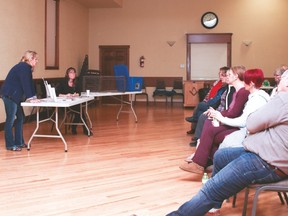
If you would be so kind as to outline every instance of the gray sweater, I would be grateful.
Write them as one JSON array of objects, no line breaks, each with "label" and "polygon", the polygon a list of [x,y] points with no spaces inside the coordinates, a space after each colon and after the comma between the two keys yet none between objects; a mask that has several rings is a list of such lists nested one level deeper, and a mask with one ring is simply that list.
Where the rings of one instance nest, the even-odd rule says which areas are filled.
[{"label": "gray sweater", "polygon": [[245,139],[243,143],[245,149],[254,153],[255,153],[268,163],[277,167],[283,171],[288,175],[288,92],[279,92],[278,94],[271,98],[269,102],[265,105],[254,112],[247,118],[247,128],[249,135]]}]

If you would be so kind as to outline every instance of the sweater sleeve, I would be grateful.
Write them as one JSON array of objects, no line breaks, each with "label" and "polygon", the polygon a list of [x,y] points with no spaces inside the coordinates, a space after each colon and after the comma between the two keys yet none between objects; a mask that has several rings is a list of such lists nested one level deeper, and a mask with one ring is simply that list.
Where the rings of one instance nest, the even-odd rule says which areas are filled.
[{"label": "sweater sleeve", "polygon": [[[221,114],[225,117],[231,118],[235,118],[241,115],[243,111],[246,102],[247,102],[249,94],[249,91],[245,90],[245,89],[243,86],[236,94],[235,101],[233,106],[230,110],[230,107],[229,108],[228,110],[224,110]],[[233,104],[233,102],[231,102],[230,106]]]},{"label": "sweater sleeve", "polygon": [[20,82],[22,86],[23,91],[26,98],[31,98],[36,96],[35,86],[33,80],[32,76],[32,72],[31,67],[27,64],[28,65],[24,65],[23,70],[21,73],[19,73],[20,78]]},{"label": "sweater sleeve", "polygon": [[226,88],[227,87],[224,87],[220,88],[217,92],[217,93],[214,98],[211,99],[207,101],[208,106],[213,106],[218,102],[220,101],[221,97],[221,96],[225,90]]},{"label": "sweater sleeve", "polygon": [[249,98],[244,108],[242,115],[238,117],[234,118],[223,117],[219,119],[223,124],[228,125],[234,127],[244,127],[246,126],[247,118],[250,114],[254,112],[261,107],[266,104],[268,100],[267,100],[263,97],[259,95],[252,95],[254,96],[249,97]]},{"label": "sweater sleeve", "polygon": [[[288,122],[288,117],[286,108],[288,103],[287,99],[288,97],[286,92],[280,92],[277,94],[268,101],[267,105],[264,106],[259,109],[259,111],[252,113],[247,119],[247,129],[251,135],[252,134],[265,130],[268,128],[272,128],[278,125],[284,124],[284,123]],[[276,107],[277,111],[275,109]]]}]

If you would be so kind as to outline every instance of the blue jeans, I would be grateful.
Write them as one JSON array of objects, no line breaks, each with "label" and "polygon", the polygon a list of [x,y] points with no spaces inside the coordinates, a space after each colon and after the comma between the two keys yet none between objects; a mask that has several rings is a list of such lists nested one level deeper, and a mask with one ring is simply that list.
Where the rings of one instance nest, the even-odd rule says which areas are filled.
[{"label": "blue jeans", "polygon": [[[23,129],[24,115],[23,108],[12,100],[4,96],[2,98],[4,103],[6,115],[6,120],[4,128],[5,137],[6,149],[10,149],[14,147],[15,146],[20,146],[24,143],[23,134]],[[14,127],[15,139],[13,135],[13,130],[14,120],[15,122],[15,129]],[[16,119],[15,121],[15,117],[16,115]]]},{"label": "blue jeans", "polygon": [[201,101],[203,102],[199,102],[197,106],[195,108],[193,112],[193,115],[192,116],[195,121],[198,121],[198,119],[201,115],[202,113],[206,111],[209,107],[207,102]]},{"label": "blue jeans", "polygon": [[182,205],[179,209],[168,214],[168,216],[204,216],[212,207],[218,208],[221,206],[223,201],[237,193],[249,185],[255,183],[265,183],[276,182],[282,179],[259,157],[259,156],[253,153],[245,151],[244,148],[226,148],[216,151],[214,158],[214,164],[213,177],[209,179],[203,187],[193,198]]}]

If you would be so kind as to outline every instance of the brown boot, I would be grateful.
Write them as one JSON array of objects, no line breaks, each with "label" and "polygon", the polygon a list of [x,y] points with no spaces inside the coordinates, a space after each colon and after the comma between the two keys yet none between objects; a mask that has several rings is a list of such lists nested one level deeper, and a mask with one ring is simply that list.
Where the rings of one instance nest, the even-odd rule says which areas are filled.
[{"label": "brown boot", "polygon": [[179,168],[185,171],[194,173],[202,175],[204,174],[204,168],[193,162],[188,163],[186,162],[179,166]]}]

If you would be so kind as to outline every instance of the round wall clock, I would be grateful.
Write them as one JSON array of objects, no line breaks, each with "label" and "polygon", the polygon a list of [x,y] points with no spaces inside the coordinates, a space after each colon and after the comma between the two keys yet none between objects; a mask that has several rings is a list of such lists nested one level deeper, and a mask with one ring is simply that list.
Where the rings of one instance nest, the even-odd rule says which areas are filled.
[{"label": "round wall clock", "polygon": [[217,15],[213,12],[207,12],[203,14],[201,18],[201,23],[205,28],[210,29],[215,28],[218,23],[218,19]]}]

